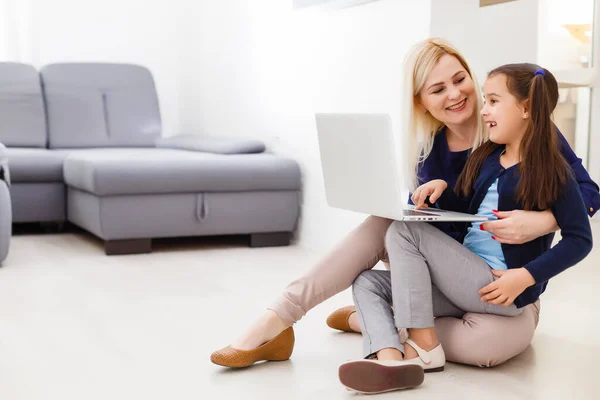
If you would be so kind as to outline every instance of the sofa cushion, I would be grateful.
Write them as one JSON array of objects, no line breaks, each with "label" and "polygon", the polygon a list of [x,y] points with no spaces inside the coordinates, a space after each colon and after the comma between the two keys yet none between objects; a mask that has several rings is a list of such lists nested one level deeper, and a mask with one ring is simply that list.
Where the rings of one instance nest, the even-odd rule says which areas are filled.
[{"label": "sofa cushion", "polygon": [[0,64],[0,142],[7,146],[26,147],[35,147],[42,148],[46,147],[47,137],[44,106],[39,75],[33,66],[25,64],[5,62]]},{"label": "sofa cushion", "polygon": [[216,136],[210,136],[186,134],[182,134],[164,138],[159,138],[156,142],[156,147],[161,148],[171,148],[192,151],[206,152],[220,154],[240,154],[261,153],[265,151],[265,145],[262,141],[254,139],[220,137]]},{"label": "sofa cushion", "polygon": [[66,158],[64,166],[64,177],[66,185],[101,196],[110,195],[174,193],[182,193],[277,190],[299,190],[301,185],[299,166],[294,160],[268,154],[220,155],[215,154],[168,149],[102,149],[84,150],[72,153]]},{"label": "sofa cushion", "polygon": [[138,65],[99,63],[62,63],[45,66],[40,72],[44,88],[48,118],[49,148],[129,147],[153,147],[155,140],[161,135],[161,125],[158,101],[153,78],[149,70]]},{"label": "sofa cushion", "polygon": [[10,173],[10,178],[13,183],[40,182],[63,182],[63,163],[69,151],[28,148],[7,148],[6,152],[7,156]]}]

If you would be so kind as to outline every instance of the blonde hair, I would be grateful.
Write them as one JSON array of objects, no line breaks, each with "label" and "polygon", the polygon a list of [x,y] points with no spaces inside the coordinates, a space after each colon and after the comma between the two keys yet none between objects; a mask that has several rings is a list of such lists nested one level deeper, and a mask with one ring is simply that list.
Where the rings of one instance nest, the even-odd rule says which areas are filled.
[{"label": "blonde hair", "polygon": [[[410,190],[414,191],[418,186],[418,171],[421,165],[430,155],[436,134],[443,128],[444,124],[432,116],[430,112],[424,113],[419,111],[416,106],[419,94],[423,87],[428,76],[441,57],[447,54],[456,57],[470,76],[473,81],[476,93],[477,103],[475,112],[479,112],[483,106],[483,101],[480,88],[465,58],[446,40],[439,38],[430,38],[415,45],[407,55],[404,62],[405,77],[404,82],[403,114],[402,121],[404,127],[403,132],[406,153],[405,160],[408,164]],[[488,139],[488,134],[483,122],[482,118],[477,118],[477,131],[473,144],[473,150]]]}]

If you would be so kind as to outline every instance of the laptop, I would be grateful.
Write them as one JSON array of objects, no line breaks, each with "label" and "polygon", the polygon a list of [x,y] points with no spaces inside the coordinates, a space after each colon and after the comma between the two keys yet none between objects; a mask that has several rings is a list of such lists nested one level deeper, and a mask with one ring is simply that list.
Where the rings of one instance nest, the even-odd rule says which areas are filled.
[{"label": "laptop", "polygon": [[390,115],[386,114],[359,114],[317,113],[316,117],[320,154],[326,193],[327,204],[332,207],[403,221],[488,221],[487,217],[432,208],[423,208],[419,210],[408,204],[409,191],[405,179],[405,174],[400,164],[400,144],[395,142]]}]

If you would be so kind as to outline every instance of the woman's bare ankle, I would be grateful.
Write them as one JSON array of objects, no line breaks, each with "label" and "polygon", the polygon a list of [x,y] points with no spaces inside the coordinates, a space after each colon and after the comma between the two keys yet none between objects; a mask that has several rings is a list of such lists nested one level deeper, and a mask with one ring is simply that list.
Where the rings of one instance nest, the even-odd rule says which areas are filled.
[{"label": "woman's bare ankle", "polygon": [[359,315],[355,312],[350,315],[350,316],[348,320],[348,323],[351,329],[355,332],[360,333],[362,332],[358,316]]},{"label": "woman's bare ankle", "polygon": [[263,316],[268,322],[271,325],[279,327],[283,330],[288,328],[291,325],[289,325],[285,322],[281,318],[276,312],[270,309],[267,309],[263,314]]},{"label": "woman's bare ankle", "polygon": [[256,348],[275,337],[289,327],[273,310],[266,310],[246,331],[231,344],[231,347],[241,350],[251,350]]}]

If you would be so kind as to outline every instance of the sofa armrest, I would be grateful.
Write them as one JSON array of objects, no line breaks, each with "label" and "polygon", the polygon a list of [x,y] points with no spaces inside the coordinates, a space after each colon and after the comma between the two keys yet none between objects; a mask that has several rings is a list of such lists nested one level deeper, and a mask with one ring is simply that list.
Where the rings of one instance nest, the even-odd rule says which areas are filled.
[{"label": "sofa armrest", "polygon": [[1,143],[0,144],[0,180],[2,180],[6,182],[9,187],[10,185],[10,173],[8,163],[8,159],[6,147]]},{"label": "sofa armrest", "polygon": [[155,143],[156,147],[161,148],[169,148],[192,151],[205,152],[221,154],[240,154],[261,153],[265,151],[265,144],[259,140],[239,138],[228,138],[209,136],[186,134],[182,134],[169,137],[157,139]]}]

